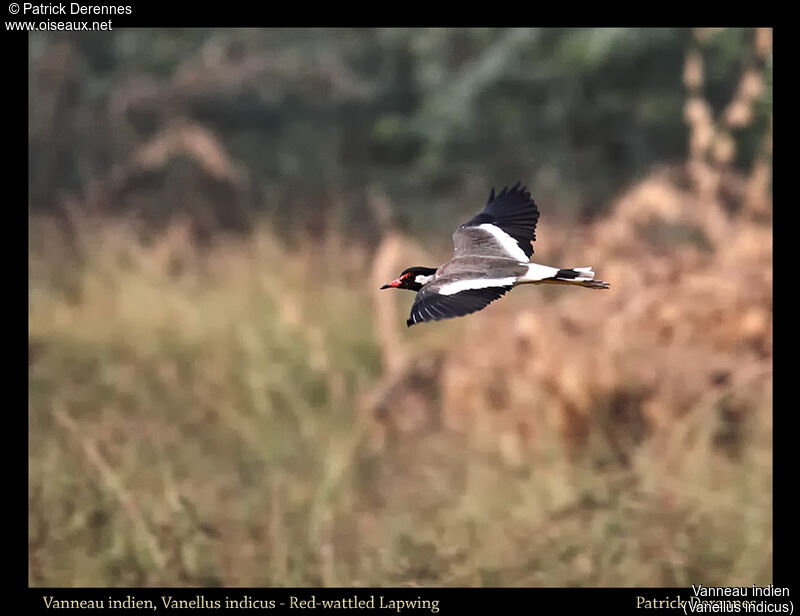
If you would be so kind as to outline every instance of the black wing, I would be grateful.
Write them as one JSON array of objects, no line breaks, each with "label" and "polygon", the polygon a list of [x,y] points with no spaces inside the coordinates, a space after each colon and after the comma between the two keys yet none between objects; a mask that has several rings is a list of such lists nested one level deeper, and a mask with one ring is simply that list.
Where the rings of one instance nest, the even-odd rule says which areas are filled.
[{"label": "black wing", "polygon": [[505,188],[496,196],[493,187],[487,203],[481,212],[460,227],[456,234],[456,250],[459,251],[459,239],[465,249],[467,244],[467,237],[459,238],[459,231],[469,227],[477,227],[484,224],[494,225],[516,242],[529,260],[534,251],[531,243],[535,240],[535,230],[539,217],[539,210],[526,187],[517,182],[511,189]]},{"label": "black wing", "polygon": [[426,285],[418,293],[412,306],[410,317],[407,321],[407,326],[422,322],[441,320],[466,315],[480,310],[501,297],[512,288],[511,286],[503,287],[492,287],[476,289],[468,289],[454,294],[446,295],[439,294],[434,288]]}]

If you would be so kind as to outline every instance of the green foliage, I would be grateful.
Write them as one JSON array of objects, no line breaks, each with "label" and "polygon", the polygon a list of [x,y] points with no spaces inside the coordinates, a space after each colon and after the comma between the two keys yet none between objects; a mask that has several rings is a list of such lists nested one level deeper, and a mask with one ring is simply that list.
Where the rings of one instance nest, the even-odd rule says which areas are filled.
[{"label": "green foliage", "polygon": [[[403,215],[412,217],[435,202],[448,220],[461,213],[463,201],[481,199],[491,184],[530,182],[551,211],[574,209],[595,214],[611,196],[656,164],[683,158],[686,152],[682,68],[691,33],[682,29],[486,29],[333,29],[199,30],[126,30],[93,37],[36,34],[31,37],[31,205],[50,208],[69,197],[83,198],[110,190],[109,208],[143,211],[155,219],[183,212],[231,227],[251,224],[236,211],[277,211],[269,203],[280,203],[281,216],[291,209],[293,227],[326,214],[331,199],[343,194],[347,213],[359,217],[358,205],[371,185],[382,185]],[[209,130],[231,161],[245,173],[237,190],[216,197],[213,186],[196,194],[175,187],[202,183],[198,176],[165,166],[125,176],[141,147],[177,121],[191,121]],[[706,95],[716,112],[729,100],[750,45],[751,30],[731,29],[713,35],[705,46],[708,80]],[[768,102],[759,108],[757,121],[737,132],[739,166],[751,165],[770,110]],[[120,176],[128,178],[122,187],[113,184]]]}]

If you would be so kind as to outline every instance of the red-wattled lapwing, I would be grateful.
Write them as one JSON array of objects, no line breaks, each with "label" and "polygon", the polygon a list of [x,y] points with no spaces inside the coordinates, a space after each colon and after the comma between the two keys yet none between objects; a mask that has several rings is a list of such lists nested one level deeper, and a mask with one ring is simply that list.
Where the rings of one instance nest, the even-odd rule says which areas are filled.
[{"label": "red-wattled lapwing", "polygon": [[462,316],[482,309],[517,285],[549,283],[570,284],[596,289],[608,289],[609,283],[593,279],[595,274],[590,267],[563,269],[528,262],[532,254],[539,211],[529,192],[518,182],[511,189],[505,188],[496,196],[493,187],[483,210],[454,233],[454,258],[437,268],[413,267],[404,270],[397,279],[381,287],[407,289],[418,292],[407,325]]}]

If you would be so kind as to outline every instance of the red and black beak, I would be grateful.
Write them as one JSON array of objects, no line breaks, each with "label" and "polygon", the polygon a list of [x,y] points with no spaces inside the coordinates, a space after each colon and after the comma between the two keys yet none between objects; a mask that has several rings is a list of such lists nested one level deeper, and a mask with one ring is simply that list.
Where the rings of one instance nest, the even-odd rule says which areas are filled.
[{"label": "red and black beak", "polygon": [[403,281],[403,277],[401,277],[397,279],[380,287],[380,291],[381,290],[389,288],[395,288],[400,287]]}]

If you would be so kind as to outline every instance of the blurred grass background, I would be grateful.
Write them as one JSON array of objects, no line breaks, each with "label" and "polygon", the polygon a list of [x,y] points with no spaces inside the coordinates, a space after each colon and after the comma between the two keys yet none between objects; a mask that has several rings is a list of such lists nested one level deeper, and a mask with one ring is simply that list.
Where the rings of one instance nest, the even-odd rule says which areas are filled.
[{"label": "blurred grass background", "polygon": [[[32,586],[198,585],[299,586],[664,586],[766,584],[772,581],[772,363],[771,30],[565,29],[333,30],[120,31],[101,37],[31,34],[29,277],[29,581]],[[489,188],[527,181],[542,211],[534,260],[563,267],[589,265],[613,285],[607,294],[567,288],[524,288],[470,318],[405,329],[411,295],[376,290],[408,265],[436,265],[449,257],[452,230],[481,207]]]}]

